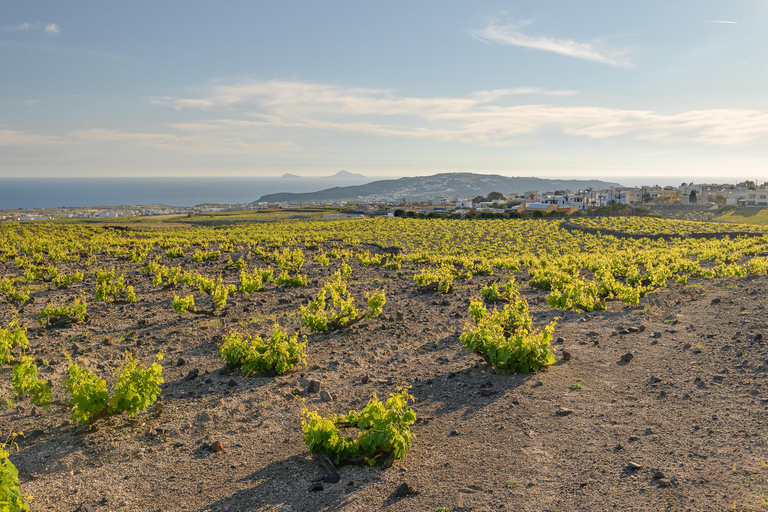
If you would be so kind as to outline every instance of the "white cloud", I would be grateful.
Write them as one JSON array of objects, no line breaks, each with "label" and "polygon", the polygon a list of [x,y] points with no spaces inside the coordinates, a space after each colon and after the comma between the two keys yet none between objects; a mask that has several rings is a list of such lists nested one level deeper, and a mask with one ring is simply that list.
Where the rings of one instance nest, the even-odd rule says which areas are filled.
[{"label": "white cloud", "polygon": [[14,147],[29,146],[45,146],[64,142],[63,138],[56,136],[52,136],[33,134],[27,132],[21,131],[4,129],[0,128],[0,146],[10,146]]},{"label": "white cloud", "polygon": [[709,20],[706,22],[710,23],[723,24],[737,24],[739,23],[735,21],[715,20]]},{"label": "white cloud", "polygon": [[549,91],[536,88],[514,88],[475,92],[466,97],[447,97],[425,98],[401,96],[390,90],[355,88],[296,81],[253,81],[230,85],[213,85],[198,97],[188,98],[165,97],[152,99],[152,103],[178,109],[195,109],[229,114],[236,113],[240,117],[172,124],[174,129],[192,133],[226,132],[233,135],[255,129],[284,128],[362,133],[384,136],[431,138],[490,146],[512,145],[551,130],[567,135],[599,139],[629,138],[662,142],[691,142],[712,145],[743,145],[764,142],[768,139],[768,112],[740,109],[710,109],[668,114],[646,110],[613,109],[596,106],[567,106],[548,104],[505,104],[500,101],[526,94],[572,97],[574,91]]},{"label": "white cloud", "polygon": [[496,44],[514,46],[531,49],[546,51],[566,56],[610,65],[616,67],[631,67],[632,63],[623,50],[610,50],[600,49],[596,43],[586,43],[565,39],[560,39],[544,36],[531,36],[521,31],[521,24],[500,25],[491,21],[484,29],[470,32],[474,37],[482,41]]},{"label": "white cloud", "polygon": [[35,30],[42,30],[50,34],[59,34],[61,31],[61,27],[54,23],[50,23],[44,24],[38,21],[34,22],[25,22],[17,25],[1,27],[0,32],[23,32]]}]

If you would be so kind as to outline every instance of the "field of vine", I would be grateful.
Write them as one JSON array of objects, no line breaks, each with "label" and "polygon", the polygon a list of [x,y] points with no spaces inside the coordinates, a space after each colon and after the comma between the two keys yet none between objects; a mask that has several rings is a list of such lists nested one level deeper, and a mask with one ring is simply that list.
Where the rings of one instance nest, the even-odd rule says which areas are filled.
[{"label": "field of vine", "polygon": [[[373,510],[388,505],[393,510],[485,510],[512,503],[528,506],[534,488],[545,494],[531,509],[589,508],[592,503],[579,488],[621,499],[647,471],[643,489],[653,488],[654,496],[639,495],[648,508],[704,505],[710,504],[759,508],[768,495],[766,437],[757,426],[765,420],[765,370],[755,366],[746,382],[752,412],[711,411],[712,404],[738,403],[731,388],[713,388],[707,400],[693,401],[683,388],[699,386],[707,364],[719,374],[730,356],[748,369],[766,355],[761,333],[768,268],[768,229],[764,226],[627,217],[557,220],[331,219],[316,211],[253,221],[246,215],[191,218],[180,224],[7,224],[0,225],[0,341],[0,510],[72,510],[82,505],[105,510]],[[667,439],[648,447],[645,465],[634,461],[669,411],[687,407],[684,415],[740,418],[750,454],[749,478],[724,478],[701,493],[693,486],[695,469],[679,469],[668,457],[695,457],[664,449]],[[620,439],[621,424],[646,429],[646,440],[613,442],[606,457],[589,440],[591,435]],[[612,405],[619,399],[626,414],[633,384],[655,400],[639,399],[648,412],[622,417]],[[705,295],[707,308],[747,298],[740,310],[721,318],[702,310]],[[702,340],[721,340],[723,355],[700,345]],[[485,453],[489,473],[478,472],[472,461]],[[685,307],[703,317],[680,325]],[[708,321],[732,335],[700,331]],[[647,366],[642,367],[637,344],[648,345]],[[567,472],[586,464],[593,468],[569,477]],[[718,472],[702,454],[707,476]],[[673,407],[660,403],[666,397],[679,396]],[[568,444],[553,455],[549,442]],[[708,363],[688,361],[702,352]],[[732,346],[749,339],[751,349]]]}]

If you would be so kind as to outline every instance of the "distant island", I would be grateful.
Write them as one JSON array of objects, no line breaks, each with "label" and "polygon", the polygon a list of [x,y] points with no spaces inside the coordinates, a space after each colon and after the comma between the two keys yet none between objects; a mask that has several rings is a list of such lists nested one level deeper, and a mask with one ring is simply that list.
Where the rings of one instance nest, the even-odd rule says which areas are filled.
[{"label": "distant island", "polygon": [[[362,174],[357,173],[353,173],[345,170],[341,170],[333,175],[329,176],[314,177],[312,178],[327,179],[334,179],[338,180],[347,179],[360,180],[364,180],[369,179]],[[284,173],[281,178],[286,179],[300,179],[303,177],[292,173]]]},{"label": "distant island", "polygon": [[[449,197],[468,198],[496,191],[504,193],[524,193],[530,191],[543,192],[561,190],[603,189],[622,186],[618,183],[595,180],[573,180],[547,179],[531,177],[511,177],[470,173],[441,173],[437,175],[374,181],[366,184],[329,188],[315,192],[301,193],[279,193],[263,195],[257,202],[287,202],[370,199],[378,199],[387,198],[391,199],[422,200],[440,197]],[[351,174],[341,170],[336,176],[342,173]]]}]

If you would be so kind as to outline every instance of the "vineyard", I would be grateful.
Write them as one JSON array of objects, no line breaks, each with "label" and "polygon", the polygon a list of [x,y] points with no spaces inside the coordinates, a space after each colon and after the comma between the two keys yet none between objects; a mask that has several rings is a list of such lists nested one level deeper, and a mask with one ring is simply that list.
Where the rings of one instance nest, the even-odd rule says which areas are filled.
[{"label": "vineyard", "polygon": [[464,220],[388,218],[324,218],[322,211],[297,212],[254,221],[246,215],[202,216],[171,224],[2,224],[0,234],[0,441],[0,510],[74,510],[83,504],[96,510],[442,510],[643,508],[760,510],[768,505],[768,379],[768,320],[768,227],[636,217],[518,220]]}]

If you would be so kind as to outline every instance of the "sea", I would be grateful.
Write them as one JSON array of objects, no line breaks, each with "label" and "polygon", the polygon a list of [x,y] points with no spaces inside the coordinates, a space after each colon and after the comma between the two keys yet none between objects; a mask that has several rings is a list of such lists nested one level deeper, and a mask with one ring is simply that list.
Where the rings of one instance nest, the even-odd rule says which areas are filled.
[{"label": "sea", "polygon": [[173,206],[192,206],[209,203],[226,204],[255,202],[263,195],[284,192],[311,192],[339,186],[361,185],[374,180],[321,178],[305,178],[212,177],[175,178],[0,178],[0,210],[39,208],[57,208],[95,206],[147,205],[158,204]]}]

